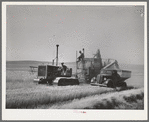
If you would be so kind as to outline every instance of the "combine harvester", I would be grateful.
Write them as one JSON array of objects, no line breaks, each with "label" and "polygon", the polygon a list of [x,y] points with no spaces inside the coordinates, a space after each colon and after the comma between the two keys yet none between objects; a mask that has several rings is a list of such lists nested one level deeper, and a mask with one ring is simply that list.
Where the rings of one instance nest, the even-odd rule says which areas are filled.
[{"label": "combine harvester", "polygon": [[[96,54],[95,54],[93,58],[85,58],[79,62],[76,62],[77,67],[76,74],[80,82],[85,82],[90,84],[94,86],[109,87],[115,88],[116,87],[127,87],[127,86],[126,82],[123,82],[127,79],[131,77],[131,71],[123,70],[120,69],[117,61],[112,59],[102,59],[100,54],[100,50],[98,49]],[[118,80],[115,80],[114,77],[117,77]],[[83,48],[83,52],[84,54],[84,50]]]},{"label": "combine harvester", "polygon": [[[67,68],[66,73],[63,72],[62,67],[58,66],[58,46],[60,45],[56,45],[57,49],[56,57],[53,61],[52,65],[39,65],[38,68],[38,74],[36,79],[34,79],[34,82],[38,82],[38,84],[46,84],[53,85],[55,84],[59,86],[72,85],[79,85],[79,80],[77,78],[73,77],[71,77],[72,75],[72,68]],[[56,58],[56,66],[54,66],[54,61]]]}]

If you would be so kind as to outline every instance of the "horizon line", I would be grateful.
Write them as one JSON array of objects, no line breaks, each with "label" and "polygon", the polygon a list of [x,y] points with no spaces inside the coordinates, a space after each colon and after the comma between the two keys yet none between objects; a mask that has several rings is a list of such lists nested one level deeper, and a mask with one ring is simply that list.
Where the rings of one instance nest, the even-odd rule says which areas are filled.
[{"label": "horizon line", "polygon": [[[52,61],[41,61],[37,60],[39,61],[35,60],[6,60],[6,62],[17,61],[15,62],[20,61],[20,62],[23,61],[27,61],[40,62],[47,62],[52,63]],[[137,64],[133,63],[135,64],[129,63],[130,64],[126,63],[120,63],[118,64],[122,64],[135,65],[145,65],[143,64]],[[66,61],[65,63],[75,63],[77,61],[72,61],[70,62]],[[59,63],[60,63],[60,62],[59,61]]]}]

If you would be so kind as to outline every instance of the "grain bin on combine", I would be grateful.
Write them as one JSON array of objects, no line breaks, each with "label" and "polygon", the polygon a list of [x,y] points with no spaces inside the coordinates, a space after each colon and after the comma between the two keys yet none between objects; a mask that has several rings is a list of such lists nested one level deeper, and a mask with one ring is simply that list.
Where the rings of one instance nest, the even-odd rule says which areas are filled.
[{"label": "grain bin on combine", "polygon": [[[77,76],[81,82],[82,81],[83,81],[90,84],[94,86],[111,87],[125,87],[127,86],[126,82],[123,82],[127,79],[131,77],[131,71],[124,70],[120,69],[117,61],[113,59],[102,59],[100,54],[100,50],[97,50],[97,52],[94,56],[93,58],[85,58],[81,61],[76,63],[77,67]],[[84,53],[84,48],[83,51]]]},{"label": "grain bin on combine", "polygon": [[[61,66],[58,66],[58,49],[59,45],[56,45],[57,49],[56,57],[53,61],[52,64],[53,65],[39,65],[38,67],[38,71],[37,78],[33,80],[35,81],[33,82],[38,82],[38,84],[48,84],[53,85],[55,84],[59,86],[72,85],[79,85],[79,82],[77,78],[73,77],[71,77],[72,75],[72,68],[67,68],[65,73],[64,71],[63,71]],[[56,59],[56,66],[54,66],[54,60]]]}]

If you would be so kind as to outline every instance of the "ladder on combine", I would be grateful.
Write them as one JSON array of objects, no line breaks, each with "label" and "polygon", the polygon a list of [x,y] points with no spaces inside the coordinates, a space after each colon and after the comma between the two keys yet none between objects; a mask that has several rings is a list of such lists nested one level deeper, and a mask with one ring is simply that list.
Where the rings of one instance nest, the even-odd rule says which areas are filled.
[{"label": "ladder on combine", "polygon": [[[84,59],[78,62],[77,57],[77,50],[76,53],[76,76],[79,80],[79,82],[84,82],[85,80],[85,60]],[[84,54],[84,49],[83,52]]]},{"label": "ladder on combine", "polygon": [[[77,59],[77,51],[76,54],[76,73],[77,77],[81,80],[80,81],[88,82],[89,83],[92,77],[93,77],[100,73],[100,71],[102,67],[101,57],[100,52],[98,49],[97,52],[94,56],[93,58],[85,58],[78,62]],[[84,54],[84,50],[83,48],[83,52]]]}]

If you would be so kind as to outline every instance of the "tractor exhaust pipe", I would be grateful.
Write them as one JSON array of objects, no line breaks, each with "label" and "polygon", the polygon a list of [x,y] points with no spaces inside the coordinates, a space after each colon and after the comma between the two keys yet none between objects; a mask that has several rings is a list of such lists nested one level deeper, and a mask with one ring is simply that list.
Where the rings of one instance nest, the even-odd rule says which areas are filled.
[{"label": "tractor exhaust pipe", "polygon": [[58,49],[59,45],[56,45],[57,49],[56,56],[56,67],[58,64]]},{"label": "tractor exhaust pipe", "polygon": [[84,52],[85,54],[84,47],[83,49],[83,53],[85,56]]}]

